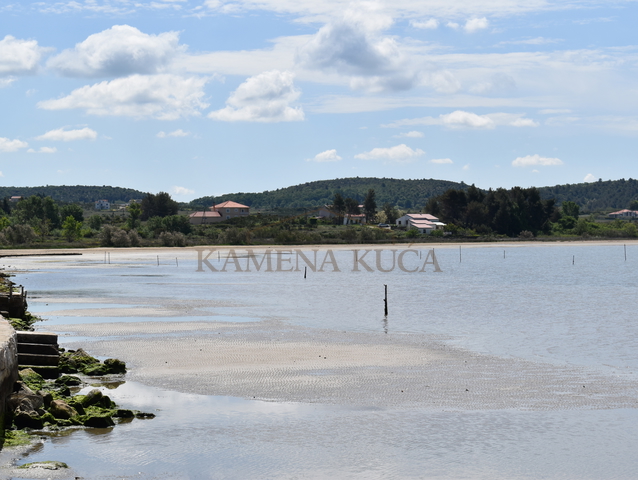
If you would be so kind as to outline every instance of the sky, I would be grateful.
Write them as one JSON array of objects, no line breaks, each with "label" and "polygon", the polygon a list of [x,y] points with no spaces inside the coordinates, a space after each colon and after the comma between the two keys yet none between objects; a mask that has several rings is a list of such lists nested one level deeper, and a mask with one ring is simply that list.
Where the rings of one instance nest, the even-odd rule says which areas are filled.
[{"label": "sky", "polygon": [[166,190],[178,201],[237,192],[260,192],[317,180],[350,177],[429,178],[460,181],[483,188],[542,186],[638,177],[638,36],[635,25],[638,14],[637,0],[407,0],[351,2],[335,0],[44,0],[36,2],[0,1],[0,186],[74,185],[113,185],[155,193]]}]

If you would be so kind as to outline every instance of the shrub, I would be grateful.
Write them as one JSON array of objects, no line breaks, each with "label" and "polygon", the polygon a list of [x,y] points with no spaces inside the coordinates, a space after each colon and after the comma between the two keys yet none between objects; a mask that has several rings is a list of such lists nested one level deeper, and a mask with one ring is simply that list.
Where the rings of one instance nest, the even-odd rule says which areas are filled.
[{"label": "shrub", "polygon": [[5,237],[8,244],[29,244],[35,241],[36,237],[36,233],[32,227],[28,225],[14,225],[6,228],[3,232]]}]

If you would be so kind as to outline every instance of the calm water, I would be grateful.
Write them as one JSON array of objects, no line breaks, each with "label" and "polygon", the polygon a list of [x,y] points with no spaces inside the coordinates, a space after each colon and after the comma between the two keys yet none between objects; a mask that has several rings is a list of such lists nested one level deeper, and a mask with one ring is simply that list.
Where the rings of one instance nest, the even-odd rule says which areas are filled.
[{"label": "calm water", "polygon": [[[436,248],[436,256],[442,272],[407,273],[396,268],[390,273],[378,272],[372,253],[365,258],[375,271],[354,272],[352,251],[334,251],[340,271],[309,272],[305,280],[302,271],[282,272],[197,272],[196,252],[177,250],[156,253],[111,252],[109,264],[104,264],[104,253],[88,253],[81,256],[5,259],[5,265],[28,269],[15,278],[29,289],[31,310],[49,317],[45,329],[55,330],[57,325],[81,322],[208,319],[231,322],[277,318],[294,325],[345,331],[424,333],[473,351],[561,365],[578,365],[611,375],[622,374],[635,382],[638,365],[638,328],[633,305],[638,285],[638,244],[627,245],[627,260],[623,245],[603,246],[555,245],[471,248]],[[85,478],[566,478],[637,478],[635,455],[638,445],[638,410],[524,412],[516,411],[444,412],[419,410],[363,409],[316,405],[271,403],[232,398],[189,395],[163,391],[129,382],[108,393],[123,405],[144,410],[160,410],[153,421],[136,421],[105,432],[83,431],[48,439],[24,461],[51,459],[67,461]],[[170,316],[94,316],[85,309],[126,308],[163,307]],[[389,287],[389,314],[386,320],[383,315],[384,283]],[[392,253],[386,250],[381,257],[383,269],[392,266]],[[222,251],[219,262],[214,254],[209,261],[221,270],[226,252]],[[77,316],[68,317],[68,310],[82,310]]]}]

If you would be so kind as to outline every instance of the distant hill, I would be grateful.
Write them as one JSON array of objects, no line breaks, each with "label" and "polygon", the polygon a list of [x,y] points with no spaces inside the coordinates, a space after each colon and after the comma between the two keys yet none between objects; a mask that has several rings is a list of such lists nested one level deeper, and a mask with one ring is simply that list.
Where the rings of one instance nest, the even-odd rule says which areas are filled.
[{"label": "distant hill", "polygon": [[28,187],[0,187],[0,199],[5,197],[18,196],[29,197],[27,196],[38,195],[49,196],[57,202],[68,203],[89,203],[101,199],[105,199],[111,202],[121,201],[126,202],[132,199],[140,199],[148,194],[137,190],[126,188],[106,186],[78,186],[50,186]]},{"label": "distant hill", "polygon": [[375,189],[376,202],[380,209],[386,202],[407,209],[417,209],[423,207],[431,196],[440,195],[450,188],[463,189],[467,188],[467,184],[441,180],[428,179],[414,180],[405,180],[386,178],[361,178],[357,177],[329,180],[317,181],[275,190],[258,193],[242,193],[228,194],[216,197],[203,197],[192,201],[190,205],[194,208],[207,208],[214,204],[229,200],[239,202],[258,210],[313,209],[331,203],[337,192],[362,203],[369,189]]},{"label": "distant hill", "polygon": [[638,180],[630,179],[627,180],[623,179],[617,180],[599,181],[590,183],[570,184],[539,188],[542,198],[554,198],[559,205],[566,201],[572,201],[578,204],[583,212],[593,212],[628,208],[632,200],[638,199]]}]

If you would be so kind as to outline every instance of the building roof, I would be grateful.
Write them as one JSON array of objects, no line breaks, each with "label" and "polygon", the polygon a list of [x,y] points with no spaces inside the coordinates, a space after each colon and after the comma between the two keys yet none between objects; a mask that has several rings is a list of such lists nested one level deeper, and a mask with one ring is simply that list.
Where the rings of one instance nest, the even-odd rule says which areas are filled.
[{"label": "building roof", "polygon": [[609,215],[621,215],[627,213],[638,214],[638,212],[632,210],[626,209],[625,209],[618,211],[609,213]]},{"label": "building roof", "polygon": [[417,228],[433,228],[437,227],[433,223],[426,221],[411,221],[410,224],[411,225]]},{"label": "building roof", "polygon": [[430,214],[406,214],[406,216],[412,219],[418,220],[435,221],[439,221],[438,217],[436,217]]},{"label": "building roof", "polygon": [[213,206],[212,208],[218,209],[223,208],[244,208],[248,209],[249,207],[245,205],[232,201],[227,201]]},{"label": "building roof", "polygon": [[190,218],[210,218],[219,217],[223,216],[219,213],[221,212],[213,211],[196,211],[198,212],[194,212],[189,215]]}]

